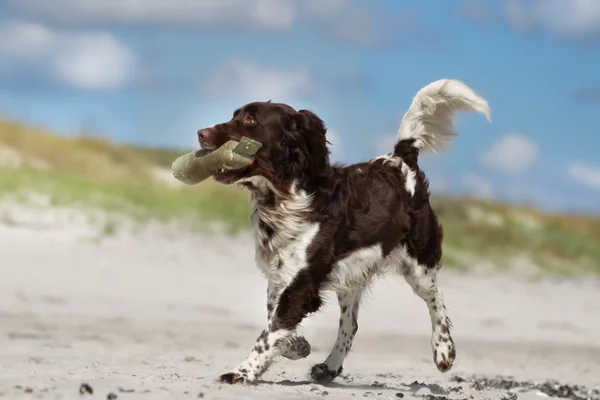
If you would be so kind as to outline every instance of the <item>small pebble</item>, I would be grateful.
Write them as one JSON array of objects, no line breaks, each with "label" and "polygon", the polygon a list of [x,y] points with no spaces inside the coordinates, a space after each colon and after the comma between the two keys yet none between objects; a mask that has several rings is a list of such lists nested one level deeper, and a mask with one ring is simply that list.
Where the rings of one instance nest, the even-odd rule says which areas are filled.
[{"label": "small pebble", "polygon": [[117,399],[117,395],[111,392],[107,395],[107,400],[113,400]]},{"label": "small pebble", "polygon": [[79,389],[79,393],[83,395],[84,394],[93,394],[93,390],[91,386],[86,383],[82,383]]},{"label": "small pebble", "polygon": [[204,398],[204,394],[205,393],[201,392],[198,394],[198,398]]},{"label": "small pebble", "polygon": [[404,396],[404,394],[399,392],[397,394],[396,392],[396,397],[401,398],[405,397]]}]

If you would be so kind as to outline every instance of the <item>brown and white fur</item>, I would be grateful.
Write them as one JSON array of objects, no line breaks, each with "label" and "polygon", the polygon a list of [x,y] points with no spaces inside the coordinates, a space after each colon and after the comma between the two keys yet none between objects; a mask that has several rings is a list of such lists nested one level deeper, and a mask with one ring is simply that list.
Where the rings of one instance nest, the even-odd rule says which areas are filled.
[{"label": "brown and white fur", "polygon": [[456,134],[452,118],[456,111],[480,112],[489,120],[490,111],[487,102],[462,82],[455,80],[440,80],[431,83],[418,92],[402,120],[393,152],[365,162],[347,166],[330,164],[324,123],[311,111],[294,109],[288,105],[268,102],[250,103],[235,111],[230,121],[197,131],[200,145],[209,150],[217,148],[228,140],[246,136],[260,141],[263,145],[249,167],[234,171],[217,173],[213,178],[219,183],[240,185],[249,191],[252,208],[251,220],[255,241],[255,261],[268,281],[267,302],[268,320],[246,359],[230,372],[219,377],[220,383],[256,383],[269,366],[281,356],[291,359],[305,358],[310,352],[310,344],[297,333],[297,328],[304,318],[320,309],[324,291],[335,291],[340,309],[339,328],[336,341],[329,355],[323,362],[312,367],[311,376],[316,383],[327,384],[339,375],[358,328],[358,314],[362,294],[374,277],[390,272],[402,275],[415,293],[425,301],[431,318],[431,345],[434,363],[441,372],[449,372],[457,355],[450,330],[451,325],[436,277],[441,264],[443,230],[429,202],[428,181],[418,165],[419,151],[437,151]]}]

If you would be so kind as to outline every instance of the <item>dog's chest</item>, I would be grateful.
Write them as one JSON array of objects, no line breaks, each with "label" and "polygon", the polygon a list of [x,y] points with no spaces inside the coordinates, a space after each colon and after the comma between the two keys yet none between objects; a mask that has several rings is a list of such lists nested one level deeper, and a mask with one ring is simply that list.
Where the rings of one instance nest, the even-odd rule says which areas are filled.
[{"label": "dog's chest", "polygon": [[314,238],[318,232],[318,224],[303,222],[292,216],[274,215],[259,209],[254,211],[251,218],[255,243],[255,253],[256,263],[266,277],[272,282],[285,285],[289,284],[300,270],[307,266],[307,252]]}]

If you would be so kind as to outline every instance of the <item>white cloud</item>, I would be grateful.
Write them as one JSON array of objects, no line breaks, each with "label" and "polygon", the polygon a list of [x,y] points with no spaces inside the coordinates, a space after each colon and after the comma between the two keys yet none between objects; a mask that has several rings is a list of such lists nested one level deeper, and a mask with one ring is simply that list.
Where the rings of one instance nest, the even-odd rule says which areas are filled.
[{"label": "white cloud", "polygon": [[538,30],[569,38],[587,40],[600,38],[600,1],[596,0],[536,0],[525,2],[518,0],[510,0],[505,3],[504,13],[509,23],[517,29]]},{"label": "white cloud", "polygon": [[568,173],[571,179],[575,181],[579,182],[591,188],[595,189],[600,190],[600,166],[594,166],[578,163],[573,163],[568,166]]},{"label": "white cloud", "polygon": [[378,155],[388,154],[393,152],[395,144],[396,138],[396,134],[383,134],[375,137],[373,141],[373,148],[377,156]]},{"label": "white cloud", "polygon": [[25,16],[44,19],[65,25],[73,25],[88,26],[92,24],[103,24],[185,26],[247,28],[265,30],[286,31],[296,26],[303,20],[316,23],[333,37],[357,44],[369,44],[373,42],[376,30],[380,28],[371,9],[354,4],[348,0],[155,0],[54,0],[50,1],[30,0],[6,0],[12,10]]},{"label": "white cloud", "polygon": [[462,182],[465,187],[470,195],[480,198],[490,200],[494,198],[494,192],[492,183],[484,178],[475,174],[471,174],[464,176]]},{"label": "white cloud", "polygon": [[275,102],[290,102],[300,96],[312,93],[316,87],[312,76],[307,68],[302,66],[287,70],[260,65],[250,61],[238,59],[231,59],[213,71],[202,84],[202,88],[205,93],[215,99],[222,99],[245,103],[253,101],[266,101],[271,99]]},{"label": "white cloud", "polygon": [[[374,16],[362,9],[358,8],[344,7],[340,7],[333,16],[328,18],[323,21],[324,25],[333,37],[337,38],[343,41],[366,46],[375,44],[382,39],[378,30],[377,24],[383,22],[375,20]],[[326,1],[320,1],[321,5]]]},{"label": "white cloud", "polygon": [[524,136],[519,134],[507,134],[481,155],[479,159],[480,163],[490,168],[506,174],[518,175],[527,172],[531,166],[537,162],[539,155],[539,151],[536,143]]},{"label": "white cloud", "polygon": [[11,76],[19,74],[23,70],[29,70],[45,76],[56,83],[88,90],[113,89],[131,82],[134,78],[136,58],[127,48],[109,34],[84,32],[72,33],[51,29],[39,24],[20,21],[0,23],[0,72]]},{"label": "white cloud", "polygon": [[181,25],[189,24],[200,25],[215,25],[230,24],[269,29],[286,29],[293,25],[297,17],[296,1],[282,0],[220,0],[216,1],[196,0],[81,0],[54,0],[50,2],[35,0],[7,0],[12,8],[27,15],[46,19],[65,24],[95,24],[99,23]]}]

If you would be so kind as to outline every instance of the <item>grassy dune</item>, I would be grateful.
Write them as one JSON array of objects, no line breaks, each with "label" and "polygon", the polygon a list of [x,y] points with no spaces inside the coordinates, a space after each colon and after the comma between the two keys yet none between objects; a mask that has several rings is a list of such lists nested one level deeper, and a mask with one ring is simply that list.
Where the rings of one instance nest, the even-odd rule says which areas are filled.
[{"label": "grassy dune", "polygon": [[98,208],[112,212],[125,214],[138,221],[153,219],[179,219],[193,226],[195,221],[209,219],[223,221],[230,230],[242,229],[248,225],[248,212],[247,195],[237,188],[227,188],[208,181],[199,186],[191,187],[181,184],[169,185],[157,178],[157,172],[168,176],[171,162],[183,152],[174,150],[146,149],[116,145],[104,139],[89,137],[67,138],[54,133],[28,127],[10,121],[0,120],[0,196],[18,196],[23,202],[31,192],[48,195],[53,205],[74,205]]},{"label": "grassy dune", "polygon": [[[210,180],[193,187],[177,184],[171,185],[157,178],[157,171],[167,177],[171,161],[182,152],[172,150],[148,149],[117,145],[102,139],[86,137],[70,138],[10,121],[0,119],[0,196],[26,201],[29,192],[42,193],[48,197],[53,205],[75,205],[100,209],[130,217],[138,221],[155,220],[179,220],[192,226],[199,226],[198,221],[214,220],[222,222],[232,232],[249,228],[247,195],[237,188],[216,185]],[[524,263],[531,263],[548,271],[564,274],[577,274],[583,272],[600,273],[600,218],[589,216],[552,215],[529,208],[521,208],[464,198],[435,197],[434,202],[444,225],[445,235],[445,263],[456,268],[465,268],[480,262],[492,262],[496,267],[507,268]]]}]

